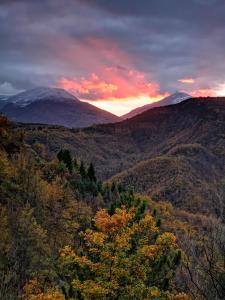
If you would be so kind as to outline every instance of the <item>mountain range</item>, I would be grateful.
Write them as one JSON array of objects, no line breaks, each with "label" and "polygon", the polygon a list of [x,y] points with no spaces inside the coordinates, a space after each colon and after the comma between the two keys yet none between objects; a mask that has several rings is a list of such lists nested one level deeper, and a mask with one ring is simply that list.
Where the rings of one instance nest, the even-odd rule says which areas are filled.
[{"label": "mountain range", "polygon": [[[115,182],[120,183],[127,189],[132,189],[137,192],[150,195],[154,200],[167,200],[179,207],[195,212],[212,213],[216,215],[225,216],[225,134],[225,98],[192,98],[188,95],[183,93],[176,93],[158,102],[137,109],[124,116],[124,120],[85,102],[80,101],[74,96],[62,89],[36,88],[8,98],[0,97],[0,103],[6,103],[0,110],[13,120],[21,123],[14,126],[25,128],[28,143],[33,147],[38,143],[43,144],[52,157],[62,148],[68,149],[78,159],[94,163],[98,177],[106,182]],[[78,129],[82,127],[88,128]]]},{"label": "mountain range", "polygon": [[151,108],[156,107],[170,105],[178,103],[191,97],[185,93],[177,92],[167,97],[160,101],[149,104],[135,109],[120,118],[104,110],[98,108],[88,103],[81,101],[73,95],[62,89],[56,88],[38,87],[33,89],[22,92],[13,96],[0,96],[0,108],[3,114],[7,115],[11,119],[18,122],[29,123],[40,123],[56,125],[62,125],[68,127],[86,127],[95,124],[119,122],[120,120],[130,118]]},{"label": "mountain range", "polygon": [[14,96],[9,97],[6,101],[4,100],[5,105],[0,106],[2,113],[4,114],[12,120],[25,123],[39,123],[61,125],[68,127],[85,127],[100,123],[110,123],[119,121],[120,118],[106,111],[100,109],[88,103],[80,101],[76,97],[62,89],[54,88],[39,87],[18,94]]},{"label": "mountain range", "polygon": [[225,98],[192,98],[174,105],[154,108],[136,116],[118,123],[98,125],[82,129],[67,129],[63,127],[31,125],[20,125],[25,129],[27,136],[27,142],[33,147],[37,142],[45,145],[47,152],[55,155],[61,148],[69,149],[72,154],[80,160],[88,161],[94,163],[98,176],[106,182],[115,182],[120,183],[128,189],[132,189],[137,192],[150,195],[153,199],[170,201],[178,207],[197,212],[212,213],[216,215],[225,214],[225,133]]}]

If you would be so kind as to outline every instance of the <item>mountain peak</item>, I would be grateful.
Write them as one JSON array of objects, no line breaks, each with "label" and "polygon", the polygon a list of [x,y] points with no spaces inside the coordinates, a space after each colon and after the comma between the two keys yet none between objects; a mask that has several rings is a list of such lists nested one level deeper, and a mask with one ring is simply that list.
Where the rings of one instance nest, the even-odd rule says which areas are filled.
[{"label": "mountain peak", "polygon": [[[188,94],[183,92],[176,91],[176,92],[168,96],[161,100],[161,101],[155,103],[160,103],[165,105],[176,104],[183,101],[189,99],[187,98],[191,98],[192,97]],[[158,106],[162,106],[164,105],[160,105]]]},{"label": "mountain peak", "polygon": [[80,101],[74,96],[62,89],[58,88],[37,87],[33,89],[20,93],[9,98],[6,105],[1,108],[2,112],[11,119],[18,122],[33,123],[41,123],[57,125],[61,125],[69,127],[85,127],[100,123],[108,123],[120,121],[119,117],[85,102]]},{"label": "mountain peak", "polygon": [[11,102],[15,103],[20,106],[25,106],[33,102],[43,100],[52,100],[56,101],[65,100],[70,100],[79,101],[77,98],[63,89],[59,88],[41,87],[35,87],[37,88],[30,89],[15,95],[8,98],[8,101]]},{"label": "mountain peak", "polygon": [[150,103],[141,107],[139,107],[130,111],[130,112],[121,117],[124,119],[126,119],[131,118],[147,110],[151,109],[155,107],[159,107],[164,106],[176,104],[188,99],[192,97],[186,93],[177,91],[176,92],[168,96],[161,100],[156,102]]}]

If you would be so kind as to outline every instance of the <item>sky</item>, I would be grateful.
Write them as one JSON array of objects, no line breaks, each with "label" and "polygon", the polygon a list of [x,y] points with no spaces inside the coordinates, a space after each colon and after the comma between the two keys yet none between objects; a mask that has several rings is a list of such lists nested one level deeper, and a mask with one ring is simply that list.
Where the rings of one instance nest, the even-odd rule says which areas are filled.
[{"label": "sky", "polygon": [[176,91],[184,91],[194,96],[221,96],[225,94],[225,0],[87,0],[0,0],[0,94],[10,95],[33,87],[42,86],[58,87],[63,88],[72,93],[80,99],[119,115],[123,114],[136,107],[159,100]]}]

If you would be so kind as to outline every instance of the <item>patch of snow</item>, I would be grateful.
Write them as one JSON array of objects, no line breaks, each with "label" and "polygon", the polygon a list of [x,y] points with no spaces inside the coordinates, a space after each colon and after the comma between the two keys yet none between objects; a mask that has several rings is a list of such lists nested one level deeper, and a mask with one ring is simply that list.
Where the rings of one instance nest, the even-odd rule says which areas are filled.
[{"label": "patch of snow", "polygon": [[5,95],[0,95],[0,101],[4,101],[8,100],[9,96]]},{"label": "patch of snow", "polygon": [[162,106],[177,104],[181,102],[190,98],[191,98],[191,96],[185,93],[179,92],[177,92],[173,94],[169,96],[168,96],[162,100],[159,101],[155,103],[157,107]]},{"label": "patch of snow", "polygon": [[40,87],[36,87],[38,88],[31,89],[8,98],[8,101],[11,102],[15,103],[21,107],[26,106],[33,102],[43,100],[48,100],[61,101],[70,100],[79,101],[77,98],[63,89],[58,88]]}]

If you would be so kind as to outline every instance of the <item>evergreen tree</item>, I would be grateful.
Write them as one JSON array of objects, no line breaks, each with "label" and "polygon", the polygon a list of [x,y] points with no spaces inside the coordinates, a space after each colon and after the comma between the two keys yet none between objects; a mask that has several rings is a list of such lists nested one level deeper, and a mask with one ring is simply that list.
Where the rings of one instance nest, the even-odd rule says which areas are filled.
[{"label": "evergreen tree", "polygon": [[63,161],[63,150],[62,149],[57,153],[57,157],[59,161]]},{"label": "evergreen tree", "polygon": [[72,173],[73,167],[73,163],[71,155],[69,150],[64,150],[64,161],[67,167],[70,172],[71,173]]},{"label": "evergreen tree", "polygon": [[71,174],[73,170],[73,163],[71,155],[69,150],[65,149],[66,150],[61,149],[57,155],[58,160],[63,162],[66,166],[70,172]]},{"label": "evergreen tree", "polygon": [[84,164],[84,163],[82,160],[80,166],[79,170],[80,174],[82,177],[83,178],[87,177],[86,176],[86,170]]},{"label": "evergreen tree", "polygon": [[92,181],[96,182],[97,181],[94,168],[93,164],[91,163],[88,169],[87,174],[88,178]]},{"label": "evergreen tree", "polygon": [[73,165],[76,170],[79,168],[78,163],[76,158],[74,158],[73,161]]},{"label": "evergreen tree", "polygon": [[116,190],[116,186],[115,182],[113,182],[111,187],[111,191],[114,192]]}]

